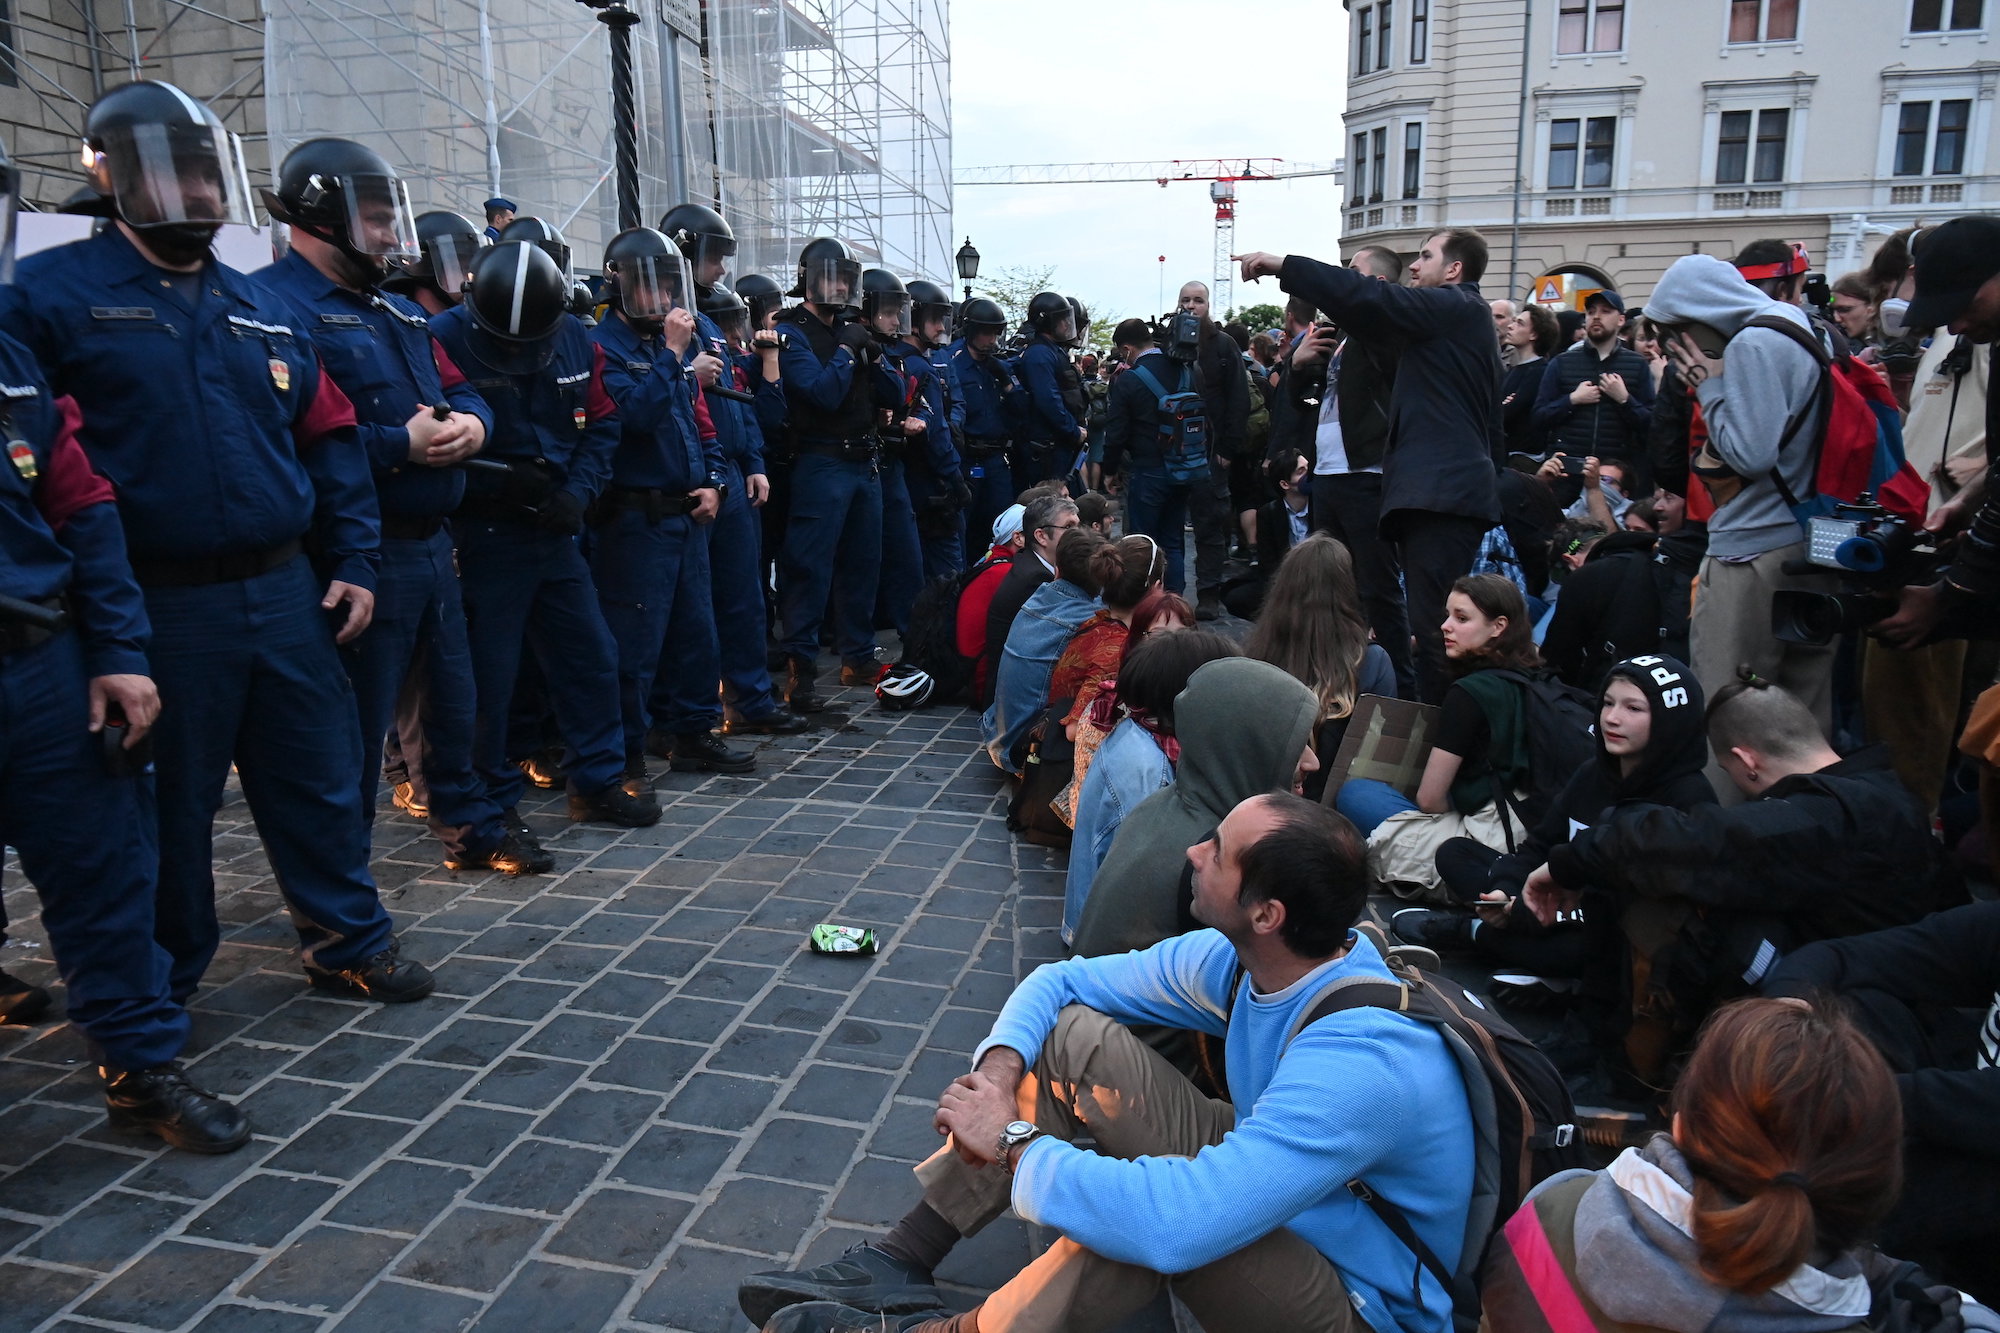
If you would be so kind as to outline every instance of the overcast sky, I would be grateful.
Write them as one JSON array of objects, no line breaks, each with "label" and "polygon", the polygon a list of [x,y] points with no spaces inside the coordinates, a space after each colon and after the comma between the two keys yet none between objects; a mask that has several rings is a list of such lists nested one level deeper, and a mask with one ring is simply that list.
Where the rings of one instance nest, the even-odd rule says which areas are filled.
[{"label": "overcast sky", "polygon": [[[954,158],[957,166],[1255,156],[1315,163],[1341,157],[1346,12],[1336,0],[1266,0],[1253,6],[1206,0],[1154,0],[1131,6],[1058,0],[961,0],[951,6]],[[1094,316],[1158,314],[1162,254],[1169,298],[1183,280],[1210,277],[1214,211],[1204,183],[1178,182],[1162,188],[1154,184],[960,187],[955,194],[955,230],[975,242],[985,272],[1004,266],[1054,266],[1056,287],[1085,301]],[[1332,177],[1239,184],[1236,246],[1334,256],[1339,232],[1338,193]],[[1282,300],[1269,279],[1255,287],[1237,286],[1237,304]]]}]

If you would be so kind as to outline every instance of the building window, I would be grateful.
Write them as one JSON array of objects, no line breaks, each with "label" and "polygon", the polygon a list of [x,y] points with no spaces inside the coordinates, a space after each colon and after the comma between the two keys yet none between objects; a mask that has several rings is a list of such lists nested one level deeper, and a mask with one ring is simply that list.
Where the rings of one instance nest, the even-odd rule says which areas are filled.
[{"label": "building window", "polygon": [[1377,6],[1378,41],[1375,62],[1377,72],[1389,69],[1392,63],[1392,0],[1383,0]]},{"label": "building window", "polygon": [[1403,199],[1414,199],[1420,196],[1423,131],[1425,127],[1419,122],[1405,123],[1403,162]]},{"label": "building window", "polygon": [[1789,109],[1764,109],[1758,117],[1753,179],[1757,182],[1778,182],[1784,179],[1789,127]]},{"label": "building window", "polygon": [[1349,166],[1351,181],[1351,204],[1365,203],[1367,191],[1367,133],[1353,134],[1352,154]]},{"label": "building window", "polygon": [[1715,174],[1716,184],[1742,184],[1747,181],[1778,182],[1784,178],[1790,114],[1788,109],[1767,109],[1757,112],[1744,110],[1723,112],[1720,117]]},{"label": "building window", "polygon": [[1386,159],[1387,131],[1385,127],[1372,130],[1372,170],[1371,179],[1372,187],[1369,197],[1370,202],[1381,202],[1384,196],[1386,176]]},{"label": "building window", "polygon": [[1374,53],[1373,25],[1374,17],[1373,6],[1365,6],[1358,10],[1355,69],[1356,76],[1366,75],[1372,71],[1371,61]]},{"label": "building window", "polygon": [[1428,18],[1429,0],[1412,0],[1411,13],[1411,43],[1409,61],[1412,65],[1426,64],[1428,57]]},{"label": "building window", "polygon": [[1616,117],[1594,117],[1586,120],[1582,177],[1581,186],[1586,189],[1608,188],[1612,182],[1616,127]]},{"label": "building window", "polygon": [[1577,54],[1614,52],[1622,49],[1625,0],[1560,0],[1557,35],[1557,54]]},{"label": "building window", "polygon": [[1550,190],[1601,189],[1612,185],[1616,138],[1616,116],[1552,120],[1547,185]]},{"label": "building window", "polygon": [[1578,143],[1581,122],[1576,119],[1552,120],[1547,179],[1547,188],[1551,190],[1570,190],[1575,188],[1577,171]]},{"label": "building window", "polygon": [[1798,0],[1732,0],[1730,11],[1729,43],[1749,43],[1794,40],[1797,34]]},{"label": "building window", "polygon": [[1936,102],[1905,102],[1900,106],[1893,170],[1896,176],[1953,175],[1964,172],[1971,102],[1965,98]]},{"label": "building window", "polygon": [[1930,33],[1960,31],[1978,31],[1984,27],[1984,0],[1912,0],[1910,26],[1911,33]]}]

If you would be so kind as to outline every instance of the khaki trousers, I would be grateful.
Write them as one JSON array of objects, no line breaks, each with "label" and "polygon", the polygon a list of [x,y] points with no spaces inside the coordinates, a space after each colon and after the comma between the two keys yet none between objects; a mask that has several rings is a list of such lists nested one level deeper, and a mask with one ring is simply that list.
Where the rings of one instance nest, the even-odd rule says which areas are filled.
[{"label": "khaki trousers", "polygon": [[1871,638],[1863,642],[1861,701],[1867,738],[1887,745],[1897,774],[1929,811],[1935,809],[1943,791],[1948,767],[1956,753],[1962,683],[1967,646],[1964,640],[1942,641],[1904,652]]},{"label": "khaki trousers", "polygon": [[[1293,1232],[1281,1229],[1197,1271],[1171,1276],[1102,1257],[1063,1237],[979,1307],[980,1333],[1086,1333],[1112,1326],[1152,1301],[1166,1282],[1211,1333],[1367,1333],[1329,1261]],[[1094,1139],[1098,1151],[1111,1157],[1190,1156],[1222,1139],[1234,1124],[1234,1107],[1200,1093],[1178,1070],[1116,1022],[1096,1011],[1074,1004],[1065,1008],[1020,1089],[1020,1114],[1056,1137]],[[998,1165],[975,1170],[948,1146],[915,1169],[928,1204],[964,1235],[972,1235],[1007,1210],[1012,1180]]]}]

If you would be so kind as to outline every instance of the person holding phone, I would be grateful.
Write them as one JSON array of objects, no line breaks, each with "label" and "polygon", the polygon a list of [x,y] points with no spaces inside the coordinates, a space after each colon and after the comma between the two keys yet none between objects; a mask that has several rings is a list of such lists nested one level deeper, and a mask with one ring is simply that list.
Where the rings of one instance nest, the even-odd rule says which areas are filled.
[{"label": "person holding phone", "polygon": [[1625,324],[1624,303],[1617,292],[1606,289],[1590,293],[1584,303],[1584,337],[1576,345],[1548,360],[1531,414],[1532,432],[1559,452],[1642,464],[1654,398],[1653,379],[1644,358],[1619,340]]}]

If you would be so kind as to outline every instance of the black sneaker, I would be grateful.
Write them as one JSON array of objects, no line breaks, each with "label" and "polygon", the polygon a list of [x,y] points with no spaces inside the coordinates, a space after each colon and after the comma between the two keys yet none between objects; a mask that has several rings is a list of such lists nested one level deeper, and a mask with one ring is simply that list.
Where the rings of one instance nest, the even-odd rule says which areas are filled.
[{"label": "black sneaker", "polygon": [[395,784],[392,795],[393,804],[418,822],[428,821],[429,809],[427,803],[416,798],[412,784],[406,780]]},{"label": "black sneaker", "polygon": [[1397,911],[1391,916],[1390,929],[1396,937],[1405,942],[1439,951],[1468,949],[1472,943],[1471,917],[1464,912],[1422,908],[1408,908]]},{"label": "black sneaker", "polygon": [[811,724],[799,715],[781,708],[755,718],[732,718],[725,720],[722,730],[725,735],[793,735],[809,730]]},{"label": "black sneaker", "polygon": [[356,966],[337,970],[327,970],[308,964],[304,970],[313,988],[349,997],[371,999],[383,1003],[405,1003],[428,997],[435,988],[434,976],[421,962],[400,958],[400,945],[392,940],[390,946]]},{"label": "black sneaker", "polygon": [[940,1307],[912,1313],[896,1319],[886,1319],[883,1315],[836,1302],[814,1301],[784,1308],[764,1323],[761,1333],[954,1333],[957,1313]]},{"label": "black sneaker", "polygon": [[605,822],[629,828],[651,827],[661,818],[661,809],[655,800],[634,796],[618,784],[614,784],[588,797],[572,792],[568,798],[568,813],[572,822]]},{"label": "black sneaker", "polygon": [[541,789],[550,790],[563,786],[568,774],[561,764],[562,752],[554,747],[539,751],[518,763],[519,767],[530,783]]},{"label": "black sneaker", "polygon": [[230,1153],[243,1146],[251,1137],[250,1123],[238,1107],[194,1085],[177,1061],[149,1069],[129,1072],[101,1066],[109,1125],[115,1130],[158,1135],[170,1145],[186,1151],[215,1155]]},{"label": "black sneaker", "polygon": [[678,735],[674,738],[669,766],[676,772],[709,772],[731,774],[751,773],[756,769],[755,752],[730,748],[716,733],[705,731]]},{"label": "black sneaker", "polygon": [[[901,1315],[939,1311],[945,1304],[930,1272],[899,1260],[871,1244],[853,1245],[838,1259],[809,1270],[753,1273],[738,1286],[739,1307],[752,1324],[765,1325],[778,1311],[814,1302],[862,1312],[876,1324],[854,1326],[869,1329],[879,1325],[878,1315]],[[822,1326],[801,1323],[800,1330]],[[835,1324],[823,1326],[828,1329],[846,1327]]]},{"label": "black sneaker", "polygon": [[525,841],[510,829],[495,846],[482,853],[469,852],[459,857],[447,857],[445,864],[449,870],[494,870],[512,876],[547,873],[554,868],[555,858],[537,843]]},{"label": "black sneaker", "polygon": [[50,1008],[52,997],[48,990],[21,980],[0,970],[0,1024],[31,1025]]}]

